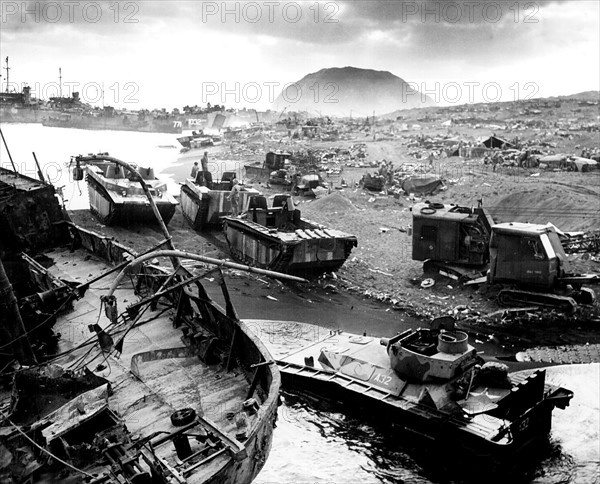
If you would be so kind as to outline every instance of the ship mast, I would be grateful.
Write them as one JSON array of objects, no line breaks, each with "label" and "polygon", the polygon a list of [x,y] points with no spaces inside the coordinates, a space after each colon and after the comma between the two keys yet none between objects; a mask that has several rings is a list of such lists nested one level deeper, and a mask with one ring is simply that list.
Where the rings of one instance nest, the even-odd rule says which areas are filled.
[{"label": "ship mast", "polygon": [[10,72],[9,63],[9,57],[7,56],[5,60],[6,62],[6,67],[3,69],[6,70],[6,88],[5,92],[9,93],[9,70]]},{"label": "ship mast", "polygon": [[59,97],[62,98],[62,74],[61,67],[59,67]]}]

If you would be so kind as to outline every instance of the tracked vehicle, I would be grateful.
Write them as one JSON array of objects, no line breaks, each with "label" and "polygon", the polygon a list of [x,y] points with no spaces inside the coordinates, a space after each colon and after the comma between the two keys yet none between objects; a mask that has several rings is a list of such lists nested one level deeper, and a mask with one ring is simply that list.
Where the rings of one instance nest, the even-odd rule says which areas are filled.
[{"label": "tracked vehicle", "polygon": [[[188,178],[181,187],[180,198],[184,217],[194,230],[202,230],[220,225],[221,217],[232,214],[232,207],[229,198],[233,185],[233,181],[236,177],[235,172],[224,172],[221,180],[214,181],[210,172],[199,171],[195,180]],[[241,210],[245,209],[251,196],[259,195],[258,191],[250,187],[240,186],[239,197],[239,206]]]},{"label": "tracked vehicle", "polygon": [[391,427],[402,429],[421,438],[428,445],[439,445],[445,454],[455,452],[472,464],[504,462],[534,448],[535,444],[548,438],[553,408],[567,408],[573,395],[572,391],[545,383],[545,370],[538,370],[529,374],[508,374],[507,368],[497,363],[484,363],[470,344],[466,333],[454,329],[452,320],[435,327],[408,330],[391,338],[380,339],[337,332],[278,361],[284,387],[291,392],[350,405]]},{"label": "tracked vehicle", "polygon": [[277,150],[279,151],[271,151],[266,154],[264,162],[258,162],[246,165],[244,168],[246,178],[258,180],[268,180],[271,173],[278,170],[283,170],[290,164],[289,160],[292,156],[289,152],[284,152]]},{"label": "tracked vehicle", "polygon": [[495,224],[485,209],[424,202],[413,206],[413,259],[424,261],[425,272],[433,270],[460,280],[481,278],[487,274],[487,282],[506,286],[499,292],[498,299],[502,305],[529,305],[553,307],[570,312],[579,304],[591,304],[596,299],[593,290],[581,286],[600,282],[600,276],[596,274],[570,274],[565,248],[571,252],[579,252],[585,248],[594,246],[595,237],[566,239],[562,242],[553,224],[544,225],[514,222]]},{"label": "tracked vehicle", "polygon": [[509,284],[517,286],[515,289],[505,288],[500,291],[498,299],[501,304],[507,305],[532,304],[542,306],[556,307],[568,311],[573,311],[577,304],[592,304],[595,299],[594,291],[589,288],[584,288],[582,284],[599,283],[600,277],[596,274],[570,274],[567,257],[557,233],[553,226],[513,222],[493,225],[490,243],[490,268],[486,279],[493,284]]},{"label": "tracked vehicle", "polygon": [[224,232],[232,257],[237,260],[253,266],[287,273],[306,274],[316,274],[339,269],[357,244],[357,240],[355,236],[302,219],[300,211],[295,208],[292,198],[288,195],[276,195],[269,209],[266,198],[261,196],[251,198],[247,212],[241,217],[224,217]]},{"label": "tracked vehicle", "polygon": [[[155,223],[156,218],[152,208],[147,199],[146,190],[153,199],[166,225],[174,215],[178,203],[173,196],[168,193],[166,183],[156,178],[153,168],[141,168],[134,164],[128,164],[110,156],[106,152],[93,155],[72,157],[71,162],[75,164],[73,171],[74,179],[81,180],[85,177],[88,184],[88,193],[91,213],[101,222],[106,225],[118,224],[127,225],[134,223]],[[144,184],[140,184],[139,175]]]}]

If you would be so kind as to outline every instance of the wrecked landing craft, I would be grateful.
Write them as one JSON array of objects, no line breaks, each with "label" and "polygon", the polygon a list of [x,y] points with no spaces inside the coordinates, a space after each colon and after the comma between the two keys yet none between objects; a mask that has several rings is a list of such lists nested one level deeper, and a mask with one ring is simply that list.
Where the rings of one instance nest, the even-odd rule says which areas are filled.
[{"label": "wrecked landing craft", "polygon": [[[221,217],[232,214],[232,205],[229,198],[235,177],[235,172],[224,172],[221,181],[213,181],[210,172],[199,171],[195,180],[187,178],[185,183],[181,187],[180,197],[183,216],[194,230],[201,230],[217,226],[221,223]],[[239,196],[239,206],[243,209],[247,208],[249,197],[260,194],[256,189],[240,185]]]},{"label": "wrecked landing craft", "polygon": [[[280,375],[267,350],[237,317],[219,268],[192,274],[177,262],[180,257],[215,263],[209,259],[172,250],[149,253],[141,257],[112,240],[59,220],[37,230],[38,250],[52,248],[45,255],[48,277],[67,282],[71,310],[46,304],[52,297],[37,298],[55,320],[54,329],[59,335],[56,351],[8,351],[9,361],[3,361],[4,385],[13,377],[13,390],[0,393],[0,477],[8,482],[115,483],[250,483],[261,469],[269,453],[277,411]],[[211,299],[199,281],[209,276],[217,280],[221,287],[225,310]],[[2,343],[3,353],[14,342],[28,342],[32,330],[27,325],[14,333],[14,340]],[[52,235],[55,227],[69,228],[72,239],[67,249]],[[30,193],[21,193],[15,182],[7,195],[11,201],[34,201]],[[146,261],[163,256],[174,261],[175,271],[168,271]],[[136,301],[119,314],[117,302]],[[16,257],[14,248],[3,247],[5,257]],[[116,268],[107,265],[108,260],[119,264]],[[11,240],[19,234],[18,230],[5,240]],[[127,277],[132,284],[119,285]],[[106,281],[113,282],[107,294]],[[10,176],[20,180],[21,175],[14,173]],[[15,359],[28,364],[20,367]],[[34,259],[22,258],[27,264]]]},{"label": "wrecked landing craft", "polygon": [[439,454],[466,461],[472,469],[509,462],[514,458],[525,456],[549,436],[553,408],[566,408],[573,396],[572,391],[545,383],[545,371],[539,370],[528,375],[507,373],[507,368],[497,363],[484,363],[469,343],[466,333],[455,330],[451,319],[429,329],[408,330],[391,338],[376,338],[335,332],[328,337],[279,360],[284,388],[292,393],[351,405],[385,424],[387,430],[391,427],[408,431],[428,446],[439,445]]},{"label": "wrecked landing craft", "polygon": [[292,274],[316,274],[339,269],[347,259],[353,247],[358,244],[355,236],[302,219],[300,211],[294,207],[294,203],[290,195],[275,195],[272,208],[268,208],[266,197],[251,197],[247,213],[239,217],[224,217],[224,233],[233,258],[249,265]]},{"label": "wrecked landing craft", "polygon": [[[3,453],[9,462],[0,472],[21,478],[39,476],[31,482],[81,482],[82,474],[94,482],[188,482],[251,482],[262,466],[268,454],[278,403],[279,375],[267,351],[237,318],[228,298],[226,286],[218,269],[191,276],[170,274],[155,266],[145,266],[138,258],[131,267],[137,267],[133,286],[118,288],[119,299],[136,300],[135,289],[143,299],[129,306],[126,311],[118,315],[116,300],[109,295],[100,300],[104,290],[91,287],[84,298],[73,302],[73,313],[59,316],[54,330],[63,334],[58,347],[72,346],[52,363],[71,370],[74,376],[88,380],[84,375],[92,369],[96,379],[107,383],[77,395],[57,409],[53,404],[57,398],[43,398],[51,406],[35,409],[33,422],[30,413],[21,411],[24,402],[34,401],[42,388],[60,387],[58,375],[49,379],[43,374],[37,375],[38,385],[15,386],[13,393],[19,397],[1,411],[5,417],[0,431]],[[57,249],[49,254],[56,262],[52,269],[65,279],[106,271],[106,263],[82,249],[75,251]],[[209,276],[219,279],[227,305],[226,312],[210,299],[198,281]],[[101,326],[95,323],[103,305],[110,322]],[[141,318],[152,304],[161,305],[161,310]],[[22,448],[26,448],[30,459],[26,465],[22,462]]]},{"label": "wrecked landing craft", "polygon": [[86,180],[88,184],[90,211],[100,222],[107,225],[116,224],[128,225],[133,223],[154,222],[156,217],[146,197],[151,196],[165,224],[169,223],[174,214],[178,202],[168,193],[166,183],[156,178],[152,168],[140,168],[111,157],[106,152],[93,155],[71,157],[76,166],[73,171],[75,180],[83,180],[83,169],[81,165],[86,165]]}]

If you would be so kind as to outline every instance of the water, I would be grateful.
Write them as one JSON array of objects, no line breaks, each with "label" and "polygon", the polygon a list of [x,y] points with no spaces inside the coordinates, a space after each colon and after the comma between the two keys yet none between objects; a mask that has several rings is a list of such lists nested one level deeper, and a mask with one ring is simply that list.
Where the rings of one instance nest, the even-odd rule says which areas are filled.
[{"label": "water", "polygon": [[[464,478],[455,469],[450,475],[438,467],[435,455],[428,455],[428,450],[421,447],[412,448],[409,442],[397,440],[392,432],[379,426],[373,427],[358,416],[340,413],[337,408],[323,410],[288,397],[281,408],[269,459],[255,482],[259,484],[284,483],[326,483],[330,484],[371,483],[375,484],[418,483],[480,483],[493,481],[490,475],[470,475]],[[541,450],[540,461],[511,476],[510,482],[545,484],[591,484],[600,482],[600,364],[553,367],[547,369],[547,381],[570,388],[576,394],[566,410],[556,409],[553,414],[553,428],[548,447]],[[500,476],[499,482],[506,482]]]},{"label": "water", "polygon": [[[399,442],[393,434],[372,426],[359,416],[342,414],[338,408],[316,408],[288,396],[282,406],[270,456],[256,482],[260,484],[305,483],[351,484],[356,483],[423,483],[462,482],[460,475],[449,476],[440,471],[433,457],[421,448],[412,448],[409,442]],[[189,155],[181,158],[175,134],[163,134],[81,130],[45,127],[33,124],[3,124],[2,128],[18,170],[36,179],[37,175],[31,152],[35,152],[46,175],[58,186],[63,186],[68,209],[88,208],[86,184],[74,182],[66,167],[71,155],[105,151],[118,158],[144,166],[153,166],[156,173],[168,178],[170,191],[176,195],[179,191],[178,183],[183,180],[191,164]],[[575,391],[575,396],[567,410],[555,410],[550,445],[543,451],[541,461],[518,479],[511,480],[541,484],[565,483],[572,484],[591,484],[600,482],[600,388],[600,364],[584,366],[556,367],[549,369],[548,380]],[[340,296],[329,302],[314,295],[296,300],[298,311],[312,319],[314,311],[305,311],[308,297],[317,305],[348,305]],[[366,317],[368,303],[356,308],[355,322]],[[3,145],[0,149],[0,164],[4,167],[11,167]],[[364,325],[357,322],[343,329],[360,332]],[[386,325],[387,315],[378,315],[380,333]],[[491,476],[483,475],[470,482],[488,482]],[[332,318],[331,327],[344,326]],[[294,305],[291,295],[287,305]],[[246,318],[254,315],[239,314]],[[178,148],[160,147],[173,145]],[[369,308],[372,315],[375,308]]]},{"label": "water", "polygon": [[[2,124],[2,129],[15,165],[20,173],[37,179],[38,175],[32,152],[36,154],[46,180],[58,187],[62,187],[67,209],[84,209],[89,207],[86,182],[73,181],[72,172],[68,167],[71,156],[103,152],[129,163],[135,163],[142,167],[153,167],[157,176],[167,182],[169,192],[173,195],[178,195],[180,190],[179,183],[183,182],[188,175],[194,159],[198,160],[202,155],[202,150],[194,150],[184,155],[180,155],[180,145],[176,138],[181,135],[161,133],[148,133],[88,130],[44,127],[40,124],[10,124]],[[222,171],[237,170],[241,169],[239,162],[211,160],[209,166],[214,178],[220,178]],[[12,168],[3,143],[0,149],[0,165],[5,168]]]}]

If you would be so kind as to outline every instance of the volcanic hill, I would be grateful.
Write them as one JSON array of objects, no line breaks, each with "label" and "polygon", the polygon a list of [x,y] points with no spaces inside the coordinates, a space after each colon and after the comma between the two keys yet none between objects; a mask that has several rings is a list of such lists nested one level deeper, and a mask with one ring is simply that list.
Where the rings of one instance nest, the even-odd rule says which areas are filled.
[{"label": "volcanic hill", "polygon": [[326,68],[306,76],[284,89],[274,102],[273,109],[277,110],[300,111],[325,115],[364,117],[383,114],[397,110],[435,105],[432,99],[416,90],[407,82],[387,71],[381,71],[351,67]]}]

